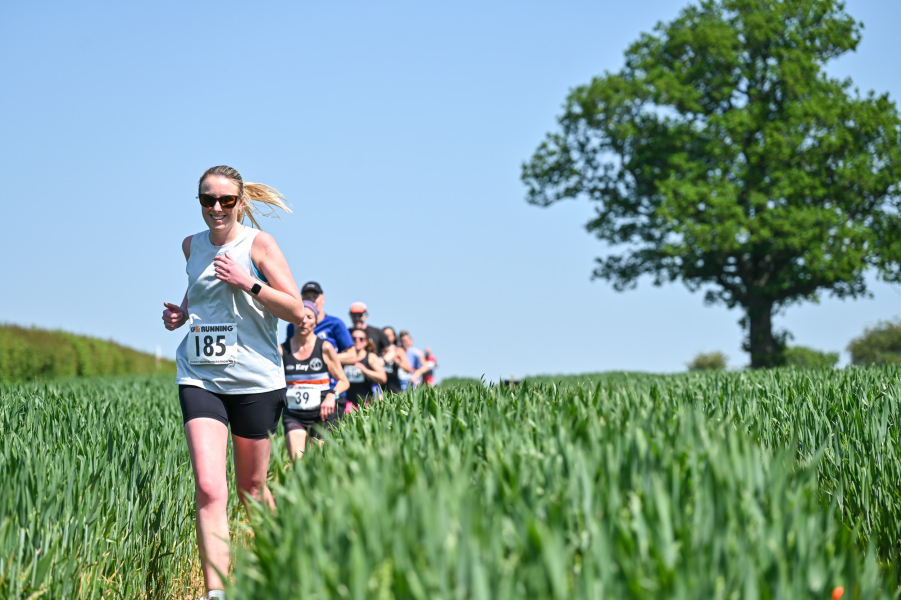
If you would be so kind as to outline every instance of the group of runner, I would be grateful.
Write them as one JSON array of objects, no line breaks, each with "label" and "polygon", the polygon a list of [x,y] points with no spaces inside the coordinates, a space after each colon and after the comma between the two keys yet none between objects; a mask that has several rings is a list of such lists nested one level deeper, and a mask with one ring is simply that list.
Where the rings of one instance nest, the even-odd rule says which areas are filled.
[{"label": "group of runner", "polygon": [[304,318],[299,324],[289,323],[285,342],[279,348],[284,361],[287,400],[283,419],[284,429],[291,458],[302,457],[308,437],[321,440],[323,431],[346,413],[351,412],[388,393],[400,393],[423,382],[430,385],[434,383],[434,373],[437,363],[429,348],[424,353],[414,346],[413,339],[408,331],[401,330],[398,337],[393,327],[378,328],[367,324],[368,310],[364,302],[355,302],[350,306],[351,328],[347,327],[341,320],[325,312],[325,295],[319,282],[309,281],[300,289],[304,309]]},{"label": "group of runner", "polygon": [[[275,511],[275,501],[266,484],[272,440],[281,417],[291,457],[301,456],[308,437],[321,438],[323,431],[343,415],[387,393],[399,392],[422,381],[432,384],[435,362],[427,348],[425,354],[415,349],[409,332],[369,326],[366,306],[359,302],[350,306],[352,328],[324,311],[325,296],[318,282],[308,282],[299,290],[275,238],[261,231],[256,216],[274,213],[276,208],[290,212],[281,193],[266,184],[245,182],[236,169],[219,165],[204,172],[198,183],[198,198],[207,229],[182,240],[189,284],[181,304],[164,303],[163,322],[168,331],[189,324],[188,331],[177,350],[177,379],[184,429],[195,481],[197,539],[207,599],[225,598],[223,575],[229,572],[230,557],[227,512],[228,486],[226,470],[229,429],[231,434],[237,490],[243,504],[251,497]],[[288,338],[280,345],[277,336],[279,318],[291,324]],[[256,228],[243,225],[248,219]]]}]

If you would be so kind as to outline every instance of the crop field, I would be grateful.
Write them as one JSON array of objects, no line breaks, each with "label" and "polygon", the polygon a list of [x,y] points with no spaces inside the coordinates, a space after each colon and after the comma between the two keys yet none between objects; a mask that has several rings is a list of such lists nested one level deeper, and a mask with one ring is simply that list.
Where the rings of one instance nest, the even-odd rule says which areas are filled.
[{"label": "crop field", "polygon": [[[259,510],[248,520],[233,497],[231,507],[236,553],[231,598],[486,598],[832,598],[834,588],[844,587],[844,598],[897,598],[897,566],[901,557],[901,443],[898,426],[901,368],[662,375],[614,374],[531,379],[514,388],[465,384],[402,395],[350,416],[322,449],[312,448],[300,462],[289,464],[282,439],[276,438],[271,481],[278,508],[274,515]],[[193,485],[172,376],[77,379],[0,386],[0,598],[185,598],[201,591],[193,532]]]}]

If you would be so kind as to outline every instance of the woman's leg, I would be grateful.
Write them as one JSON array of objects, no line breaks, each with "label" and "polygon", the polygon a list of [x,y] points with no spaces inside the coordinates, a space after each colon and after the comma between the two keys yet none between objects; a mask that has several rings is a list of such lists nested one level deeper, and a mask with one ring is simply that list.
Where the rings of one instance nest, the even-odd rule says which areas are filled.
[{"label": "woman's leg", "polygon": [[302,457],[305,450],[307,435],[307,431],[299,428],[287,432],[286,436],[286,440],[290,456],[292,460]]},{"label": "woman's leg", "polygon": [[220,421],[210,418],[195,418],[185,423],[184,428],[192,464],[195,482],[196,510],[196,529],[202,570],[207,590],[225,590],[223,578],[228,575],[230,555],[227,510],[228,492],[226,474],[226,459],[228,428]]},{"label": "woman's leg", "polygon": [[234,453],[238,495],[246,507],[246,496],[248,495],[265,504],[274,512],[275,504],[271,493],[266,484],[271,448],[271,442],[269,438],[257,439],[243,438],[233,434],[232,439]]}]

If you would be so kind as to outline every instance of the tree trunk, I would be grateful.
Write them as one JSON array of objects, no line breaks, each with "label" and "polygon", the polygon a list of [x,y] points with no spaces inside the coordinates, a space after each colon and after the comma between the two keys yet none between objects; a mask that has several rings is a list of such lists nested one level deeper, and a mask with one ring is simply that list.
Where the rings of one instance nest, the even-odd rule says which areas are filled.
[{"label": "tree trunk", "polygon": [[774,337],[772,326],[773,303],[769,301],[750,303],[747,309],[747,315],[749,335],[746,348],[750,353],[752,369],[777,367],[783,363],[783,344]]}]

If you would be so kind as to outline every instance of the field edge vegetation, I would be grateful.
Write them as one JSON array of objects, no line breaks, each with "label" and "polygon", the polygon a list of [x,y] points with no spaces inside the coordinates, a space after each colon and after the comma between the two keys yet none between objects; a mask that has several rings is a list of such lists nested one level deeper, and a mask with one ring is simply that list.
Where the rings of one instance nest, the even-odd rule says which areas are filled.
[{"label": "field edge vegetation", "polygon": [[58,330],[51,330],[0,323],[0,381],[20,381],[50,378],[61,378],[81,376],[171,374],[175,374],[175,362],[163,359],[158,366],[154,356],[113,342],[87,336],[78,335]]}]

